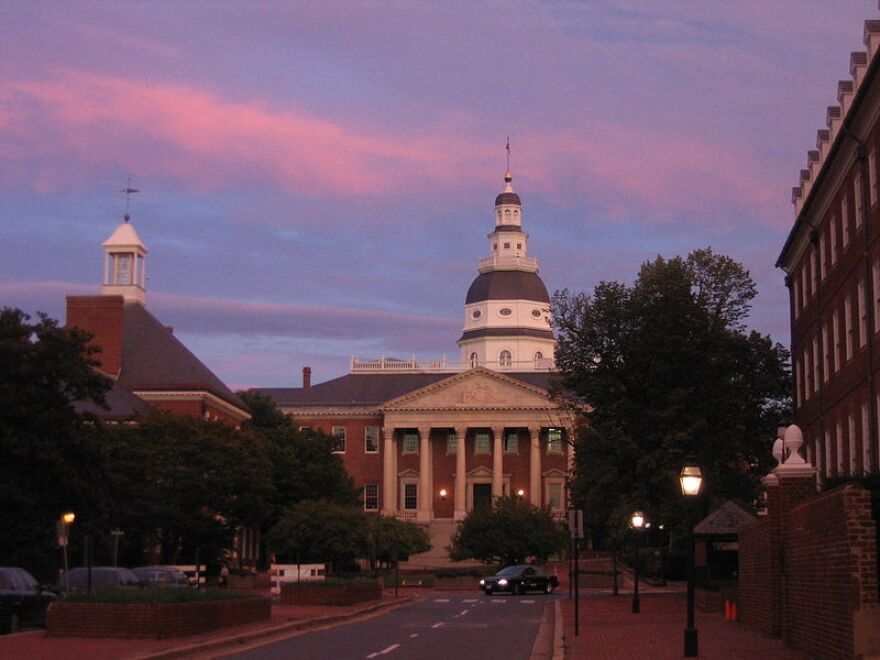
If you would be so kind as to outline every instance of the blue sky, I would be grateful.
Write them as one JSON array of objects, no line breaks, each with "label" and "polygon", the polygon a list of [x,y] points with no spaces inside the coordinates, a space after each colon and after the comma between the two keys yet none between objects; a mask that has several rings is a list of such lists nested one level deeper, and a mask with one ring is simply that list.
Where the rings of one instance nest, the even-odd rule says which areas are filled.
[{"label": "blue sky", "polygon": [[492,225],[492,203],[503,182],[506,136],[510,136],[515,187],[522,197],[531,256],[539,257],[548,289],[589,290],[602,279],[632,280],[642,261],[709,245],[747,265],[760,286],[750,325],[787,343],[788,308],[782,273],[772,267],[794,218],[789,195],[848,68],[850,51],[862,50],[863,20],[880,18],[875,0],[739,2],[231,2],[0,2],[0,303],[64,318],[64,295],[99,290],[102,242],[121,220],[127,176],[141,190],[131,201],[133,223],[149,248],[148,307],[231,386],[298,385],[302,366],[312,365],[315,382],[343,374],[350,358],[457,356],[465,295]]}]

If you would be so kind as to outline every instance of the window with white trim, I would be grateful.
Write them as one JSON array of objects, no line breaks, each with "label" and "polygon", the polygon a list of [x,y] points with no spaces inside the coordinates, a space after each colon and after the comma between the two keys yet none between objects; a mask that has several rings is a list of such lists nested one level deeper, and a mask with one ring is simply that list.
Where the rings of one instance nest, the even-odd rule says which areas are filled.
[{"label": "window with white trim", "polygon": [[854,189],[855,211],[855,225],[857,229],[862,225],[864,212],[862,200],[862,184],[861,173],[856,173],[854,180]]},{"label": "window with white trim", "polygon": [[837,455],[837,475],[839,476],[845,473],[844,451],[843,438],[842,424],[839,420],[835,426],[835,435]]},{"label": "window with white trim", "polygon": [[826,274],[826,242],[827,238],[825,233],[820,233],[819,238],[819,260],[820,280],[824,281]]},{"label": "window with white trim", "polygon": [[557,511],[563,509],[563,484],[561,481],[553,480],[548,480],[547,485],[548,507],[552,510]]},{"label": "window with white trim", "polygon": [[506,434],[504,442],[504,453],[512,453],[514,454],[518,453],[518,434],[514,432]]},{"label": "window with white trim", "polygon": [[857,283],[857,311],[859,323],[859,348],[866,346],[867,332],[866,296],[865,282],[862,280]]},{"label": "window with white trim", "polygon": [[500,366],[511,366],[512,358],[511,352],[507,350],[502,350],[499,357]]},{"label": "window with white trim", "polygon": [[817,393],[819,389],[820,377],[820,367],[818,346],[819,348],[818,336],[814,335],[812,339],[812,350],[813,372],[813,392]]},{"label": "window with white trim", "polygon": [[855,436],[856,428],[855,416],[853,414],[849,414],[848,419],[848,426],[847,430],[848,434],[849,462],[849,474],[854,475],[857,473],[856,434]]},{"label": "window with white trim", "polygon": [[829,224],[830,238],[830,262],[832,267],[836,263],[837,255],[837,217],[832,217]]},{"label": "window with white trim", "polygon": [[796,358],[794,359],[795,367],[795,382],[796,404],[797,408],[801,406],[803,400],[803,396],[802,392],[803,388],[802,365],[800,359]]},{"label": "window with white trim", "polygon": [[470,366],[473,368],[478,366],[478,356],[476,352],[472,352],[470,355]]},{"label": "window with white trim", "polygon": [[802,307],[805,308],[809,305],[812,295],[811,282],[807,263],[805,263],[802,269]]},{"label": "window with white trim", "polygon": [[844,307],[845,347],[845,361],[849,361],[852,357],[854,344],[853,332],[854,330],[852,320],[852,307],[850,295],[847,295],[844,300]]},{"label": "window with white trim", "polygon": [[347,430],[345,426],[333,426],[331,434],[332,436],[332,442],[331,446],[334,453],[344,453],[346,450],[346,440]]},{"label": "window with white trim", "polygon": [[850,233],[848,213],[848,198],[845,191],[841,200],[841,210],[840,208],[843,234],[843,248],[845,249],[849,243],[850,239]]},{"label": "window with white trim", "polygon": [[403,483],[403,510],[416,510],[418,507],[418,483]]},{"label": "window with white trim", "polygon": [[378,484],[366,484],[364,487],[364,510],[369,511],[378,511]]},{"label": "window with white trim", "polygon": [[880,257],[873,262],[872,267],[873,303],[874,332],[880,331]]},{"label": "window with white trim", "polygon": [[378,453],[379,449],[380,426],[365,426],[365,453]]},{"label": "window with white trim", "polygon": [[812,381],[811,356],[807,348],[805,348],[803,353],[804,373],[804,400],[809,399],[812,393]]},{"label": "window with white trim", "polygon": [[458,439],[457,435],[455,431],[450,431],[447,436],[446,443],[446,454],[456,454],[458,449]]},{"label": "window with white trim", "polygon": [[832,464],[833,466],[832,449],[833,443],[830,429],[825,431],[825,438],[823,447],[824,457],[824,466],[825,468],[824,473],[826,477],[832,476]]},{"label": "window with white trim", "polygon": [[489,433],[485,432],[477,432],[474,437],[474,454],[491,454],[491,442]]},{"label": "window with white trim", "polygon": [[547,429],[547,453],[562,453],[562,429],[554,428]]},{"label": "window with white trim", "polygon": [[406,454],[418,453],[419,449],[419,437],[417,433],[405,433],[403,437],[402,452]]},{"label": "window with white trim", "polygon": [[869,170],[869,198],[870,206],[873,207],[877,200],[877,190],[876,157],[876,148],[872,148],[869,154],[868,162]]},{"label": "window with white trim", "polygon": [[839,359],[840,333],[839,314],[835,308],[832,312],[832,350],[831,354],[832,358],[831,363],[832,370],[835,374],[838,369]]},{"label": "window with white trim", "polygon": [[823,345],[823,352],[824,382],[827,382],[831,374],[831,356],[829,335],[827,323],[822,322],[821,330]]},{"label": "window with white trim", "polygon": [[860,418],[861,434],[860,438],[862,446],[862,474],[868,474],[871,470],[871,451],[869,435],[869,421],[868,417],[869,413],[867,402],[862,402],[860,409]]}]

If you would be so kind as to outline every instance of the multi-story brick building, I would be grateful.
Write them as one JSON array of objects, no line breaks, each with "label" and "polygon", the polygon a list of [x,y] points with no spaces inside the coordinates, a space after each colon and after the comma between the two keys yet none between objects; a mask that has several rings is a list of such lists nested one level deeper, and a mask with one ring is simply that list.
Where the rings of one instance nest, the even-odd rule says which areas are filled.
[{"label": "multi-story brick building", "polygon": [[495,199],[494,228],[489,235],[489,256],[478,263],[479,273],[466,294],[460,361],[439,360],[428,362],[392,360],[352,361],[348,375],[312,386],[310,368],[304,368],[302,388],[266,388],[259,391],[269,396],[301,426],[319,429],[335,438],[336,448],[357,486],[363,489],[363,508],[428,525],[437,554],[441,554],[457,521],[476,505],[504,494],[516,494],[538,506],[548,506],[560,516],[566,505],[566,479],[571,458],[569,442],[573,420],[549,393],[555,343],[550,321],[550,298],[538,272],[538,260],[527,256],[528,235],[522,226],[522,204],[507,172],[504,189]]},{"label": "multi-story brick building", "polygon": [[880,455],[878,420],[880,413],[880,378],[878,360],[880,321],[880,179],[880,122],[880,80],[877,73],[880,63],[880,21],[866,21],[864,36],[866,51],[851,53],[849,79],[838,82],[838,105],[827,108],[826,128],[818,131],[816,149],[808,152],[807,167],[800,172],[800,185],[792,189],[796,220],[776,264],[786,272],[790,298],[792,362],[795,379],[795,422],[803,429],[808,460],[817,467],[820,478],[878,471]]}]

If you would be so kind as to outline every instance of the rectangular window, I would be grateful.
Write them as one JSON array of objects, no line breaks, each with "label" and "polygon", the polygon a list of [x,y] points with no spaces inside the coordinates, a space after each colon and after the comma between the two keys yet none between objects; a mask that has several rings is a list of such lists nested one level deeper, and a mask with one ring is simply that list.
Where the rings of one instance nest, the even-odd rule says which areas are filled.
[{"label": "rectangular window", "polygon": [[801,308],[801,290],[799,277],[796,274],[793,279],[793,292],[794,314],[795,318],[798,318]]},{"label": "rectangular window", "polygon": [[346,427],[342,426],[332,426],[332,451],[336,453],[344,453],[346,450]]},{"label": "rectangular window", "polygon": [[880,259],[876,259],[872,265],[872,274],[873,296],[874,296],[873,305],[874,332],[880,331]]},{"label": "rectangular window", "polygon": [[368,511],[374,511],[378,510],[378,484],[366,484],[364,487],[364,509]]},{"label": "rectangular window", "polygon": [[505,242],[503,245],[504,249],[510,249],[511,244],[509,242]]},{"label": "rectangular window", "polygon": [[823,357],[824,377],[824,381],[827,382],[831,374],[831,352],[828,329],[826,323],[823,322],[821,330],[823,345]]},{"label": "rectangular window", "polygon": [[857,173],[854,180],[855,219],[855,225],[857,229],[860,227],[863,221],[863,217],[864,213],[862,201],[862,182],[861,175]]},{"label": "rectangular window", "polygon": [[802,270],[802,295],[803,299],[802,303],[802,307],[805,308],[809,305],[812,295],[811,284],[808,266],[806,262]]},{"label": "rectangular window", "polygon": [[835,435],[837,455],[837,476],[844,475],[845,469],[843,435],[841,422],[837,422],[835,426]]},{"label": "rectangular window", "polygon": [[405,483],[403,491],[404,501],[404,510],[415,510],[418,506],[418,485],[415,483]]},{"label": "rectangular window", "polygon": [[794,358],[795,368],[795,382],[796,404],[797,408],[801,406],[803,398],[802,389],[803,391],[803,386],[802,365],[801,360]]},{"label": "rectangular window", "polygon": [[847,295],[844,301],[844,309],[845,345],[845,360],[848,361],[852,358],[854,345],[852,315],[851,297]]},{"label": "rectangular window", "polygon": [[550,482],[547,484],[548,494],[548,504],[551,510],[562,510],[562,484],[558,482]]},{"label": "rectangular window", "polygon": [[504,453],[518,453],[518,434],[514,433],[510,433],[506,435],[504,445]]},{"label": "rectangular window", "polygon": [[867,333],[866,299],[865,281],[859,281],[857,285],[857,310],[859,322],[859,348],[864,347],[866,343]]},{"label": "rectangular window", "polygon": [[832,476],[832,439],[830,430],[826,430],[825,435],[824,452],[825,458],[824,462],[825,470],[825,476],[828,477]]},{"label": "rectangular window", "polygon": [[849,474],[856,475],[857,469],[856,436],[855,438],[856,427],[855,416],[851,413],[848,417],[848,430],[849,466]]},{"label": "rectangular window", "polygon": [[376,426],[365,426],[365,453],[378,453],[379,449],[379,441],[380,427]]},{"label": "rectangular window", "polygon": [[490,435],[485,432],[479,432],[475,434],[474,451],[475,454],[487,454],[491,453],[491,446]]},{"label": "rectangular window", "polygon": [[820,233],[819,240],[819,258],[820,280],[824,281],[826,274],[826,233]]},{"label": "rectangular window", "polygon": [[403,439],[403,453],[418,453],[419,449],[419,437],[417,433],[405,433]]},{"label": "rectangular window", "polygon": [[862,474],[868,474],[871,470],[871,450],[869,438],[868,402],[864,402],[861,406],[860,411],[860,418],[861,434],[860,438],[862,447]]},{"label": "rectangular window", "polygon": [[810,398],[812,391],[812,373],[811,356],[808,350],[806,348],[803,353],[804,373],[804,398],[805,400]]},{"label": "rectangular window", "polygon": [[547,453],[562,453],[562,429],[550,428],[547,432]]},{"label": "rectangular window", "polygon": [[830,261],[832,266],[836,263],[837,255],[837,217],[832,217],[829,224],[830,238]]},{"label": "rectangular window", "polygon": [[812,340],[812,350],[813,372],[813,392],[815,393],[819,391],[820,375],[820,367],[818,345],[819,347],[818,336],[814,336]]},{"label": "rectangular window", "polygon": [[846,248],[850,240],[850,234],[848,212],[848,198],[845,191],[841,200],[841,218],[843,234],[843,248]]},{"label": "rectangular window", "polygon": [[832,325],[832,339],[831,364],[832,372],[835,374],[838,368],[839,356],[840,329],[839,324],[839,315],[836,310],[833,310]]},{"label": "rectangular window", "polygon": [[450,431],[447,437],[446,444],[446,454],[456,454],[458,445],[458,439],[457,435],[455,431]]},{"label": "rectangular window", "polygon": [[872,148],[869,154],[868,164],[869,168],[869,198],[870,206],[873,207],[877,200],[877,186],[876,163],[876,149]]}]

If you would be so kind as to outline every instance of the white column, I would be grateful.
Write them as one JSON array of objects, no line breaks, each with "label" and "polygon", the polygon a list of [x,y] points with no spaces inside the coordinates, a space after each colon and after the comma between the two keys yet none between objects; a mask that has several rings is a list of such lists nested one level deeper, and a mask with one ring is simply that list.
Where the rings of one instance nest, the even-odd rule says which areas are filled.
[{"label": "white column", "polygon": [[466,439],[467,427],[457,427],[455,430],[457,440],[456,449],[456,466],[455,481],[454,504],[454,520],[462,520],[467,514],[466,495]]},{"label": "white column", "polygon": [[431,460],[430,427],[421,427],[418,429],[420,438],[419,461],[418,520],[424,522],[430,522],[432,515],[433,489],[431,475]]},{"label": "white column", "polygon": [[493,499],[503,496],[503,441],[504,427],[492,427],[493,439],[493,462],[492,485],[492,493]]},{"label": "white column", "polygon": [[540,447],[540,435],[541,427],[529,427],[530,441],[530,456],[529,469],[530,479],[529,483],[531,504],[537,507],[541,507],[542,498],[541,485],[542,463]]},{"label": "white column", "polygon": [[387,426],[384,430],[384,443],[382,460],[383,472],[383,497],[382,514],[389,516],[394,516],[397,511],[397,464],[396,445],[394,437],[395,431],[393,427],[389,428]]}]

